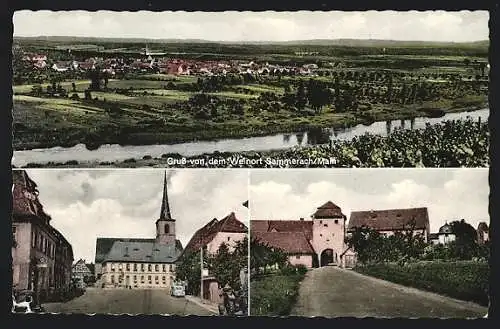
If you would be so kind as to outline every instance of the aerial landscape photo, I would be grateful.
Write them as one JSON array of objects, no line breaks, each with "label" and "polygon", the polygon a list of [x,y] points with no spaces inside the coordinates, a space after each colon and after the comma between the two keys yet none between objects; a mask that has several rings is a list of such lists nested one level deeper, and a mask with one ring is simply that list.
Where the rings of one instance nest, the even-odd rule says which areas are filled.
[{"label": "aerial landscape photo", "polygon": [[488,128],[489,106],[489,15],[488,11],[328,12],[203,12],[19,11],[14,13],[13,64],[13,167],[389,167],[489,167],[489,133]]}]

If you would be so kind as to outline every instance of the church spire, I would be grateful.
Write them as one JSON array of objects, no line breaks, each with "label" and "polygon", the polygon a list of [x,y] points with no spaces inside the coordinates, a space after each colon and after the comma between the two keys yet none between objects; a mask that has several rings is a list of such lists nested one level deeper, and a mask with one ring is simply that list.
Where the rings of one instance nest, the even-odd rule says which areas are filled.
[{"label": "church spire", "polygon": [[164,183],[163,196],[162,201],[160,219],[163,220],[172,220],[169,204],[168,200],[167,183],[167,175],[165,170]]}]

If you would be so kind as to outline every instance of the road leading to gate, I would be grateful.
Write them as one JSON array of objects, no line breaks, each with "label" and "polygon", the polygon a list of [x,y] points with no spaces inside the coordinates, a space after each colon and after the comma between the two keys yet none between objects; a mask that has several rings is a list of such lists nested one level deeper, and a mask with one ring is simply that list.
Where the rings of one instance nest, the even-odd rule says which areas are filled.
[{"label": "road leading to gate", "polygon": [[487,308],[472,303],[460,301],[415,289],[405,287],[385,281],[362,275],[353,271],[329,266],[309,271],[301,285],[297,302],[291,315],[308,316],[345,317],[408,317],[412,318],[423,317],[444,318],[457,317],[462,318],[471,317],[475,318],[484,316],[487,312]]},{"label": "road leading to gate", "polygon": [[165,290],[111,289],[105,289],[89,288],[84,295],[65,303],[48,303],[43,305],[47,312],[64,313],[84,313],[113,314],[154,314],[187,315],[198,315],[203,316],[214,315],[211,312],[183,298],[178,298],[170,296]]}]

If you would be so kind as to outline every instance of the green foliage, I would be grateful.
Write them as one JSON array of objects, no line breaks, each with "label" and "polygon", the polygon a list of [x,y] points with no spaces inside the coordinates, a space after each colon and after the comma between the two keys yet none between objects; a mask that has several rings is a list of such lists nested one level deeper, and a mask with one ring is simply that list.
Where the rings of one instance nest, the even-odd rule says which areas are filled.
[{"label": "green foliage", "polygon": [[403,266],[396,264],[382,263],[359,266],[354,269],[358,272],[400,284],[426,290],[459,299],[476,302],[482,305],[488,305],[489,278],[490,272],[488,263],[484,262],[467,261],[445,262],[434,261],[432,262],[424,262],[410,263]]},{"label": "green foliage", "polygon": [[228,246],[224,243],[220,246],[216,254],[208,257],[207,261],[209,272],[214,275],[218,282],[223,286],[227,284],[237,291],[241,288],[240,275],[240,271],[248,266],[248,239],[247,238],[236,242],[236,246],[232,252],[230,251]]},{"label": "green foliage", "polygon": [[251,273],[258,275],[267,272],[271,268],[276,268],[280,269],[286,267],[288,264],[288,256],[281,249],[273,248],[261,242],[254,238],[252,238],[250,244],[250,263]]},{"label": "green foliage", "polygon": [[362,263],[369,263],[392,262],[398,261],[403,262],[414,259],[419,259],[424,253],[425,243],[422,235],[418,234],[414,234],[415,228],[415,221],[407,226],[403,231],[396,231],[393,235],[385,236],[373,229],[366,227],[357,227],[346,239],[347,245],[353,249],[357,254],[357,259]]},{"label": "green foliage", "polygon": [[178,261],[176,267],[176,278],[187,282],[186,294],[199,295],[200,291],[201,277],[200,256],[200,252],[196,251],[198,252],[184,253]]},{"label": "green foliage", "polygon": [[[248,266],[248,238],[236,242],[232,252],[226,243],[222,243],[216,254],[210,255],[204,249],[204,268],[208,269],[210,274],[213,275],[222,286],[229,284],[233,289],[238,290],[241,288],[240,275],[240,271]],[[183,254],[177,263],[176,270],[176,278],[187,282],[187,294],[198,295],[200,292],[201,273],[200,260],[200,251],[196,251]]]},{"label": "green foliage", "polygon": [[251,314],[257,316],[284,316],[289,315],[298,295],[299,285],[303,278],[302,274],[295,273],[290,275],[277,274],[265,276],[251,281],[251,301],[250,305],[251,309]]}]

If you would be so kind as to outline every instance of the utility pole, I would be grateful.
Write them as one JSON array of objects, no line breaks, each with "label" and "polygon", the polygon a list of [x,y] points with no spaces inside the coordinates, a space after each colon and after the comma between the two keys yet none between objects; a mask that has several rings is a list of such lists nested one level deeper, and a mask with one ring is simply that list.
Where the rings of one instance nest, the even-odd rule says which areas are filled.
[{"label": "utility pole", "polygon": [[200,298],[203,303],[203,246],[201,246],[200,249]]}]

